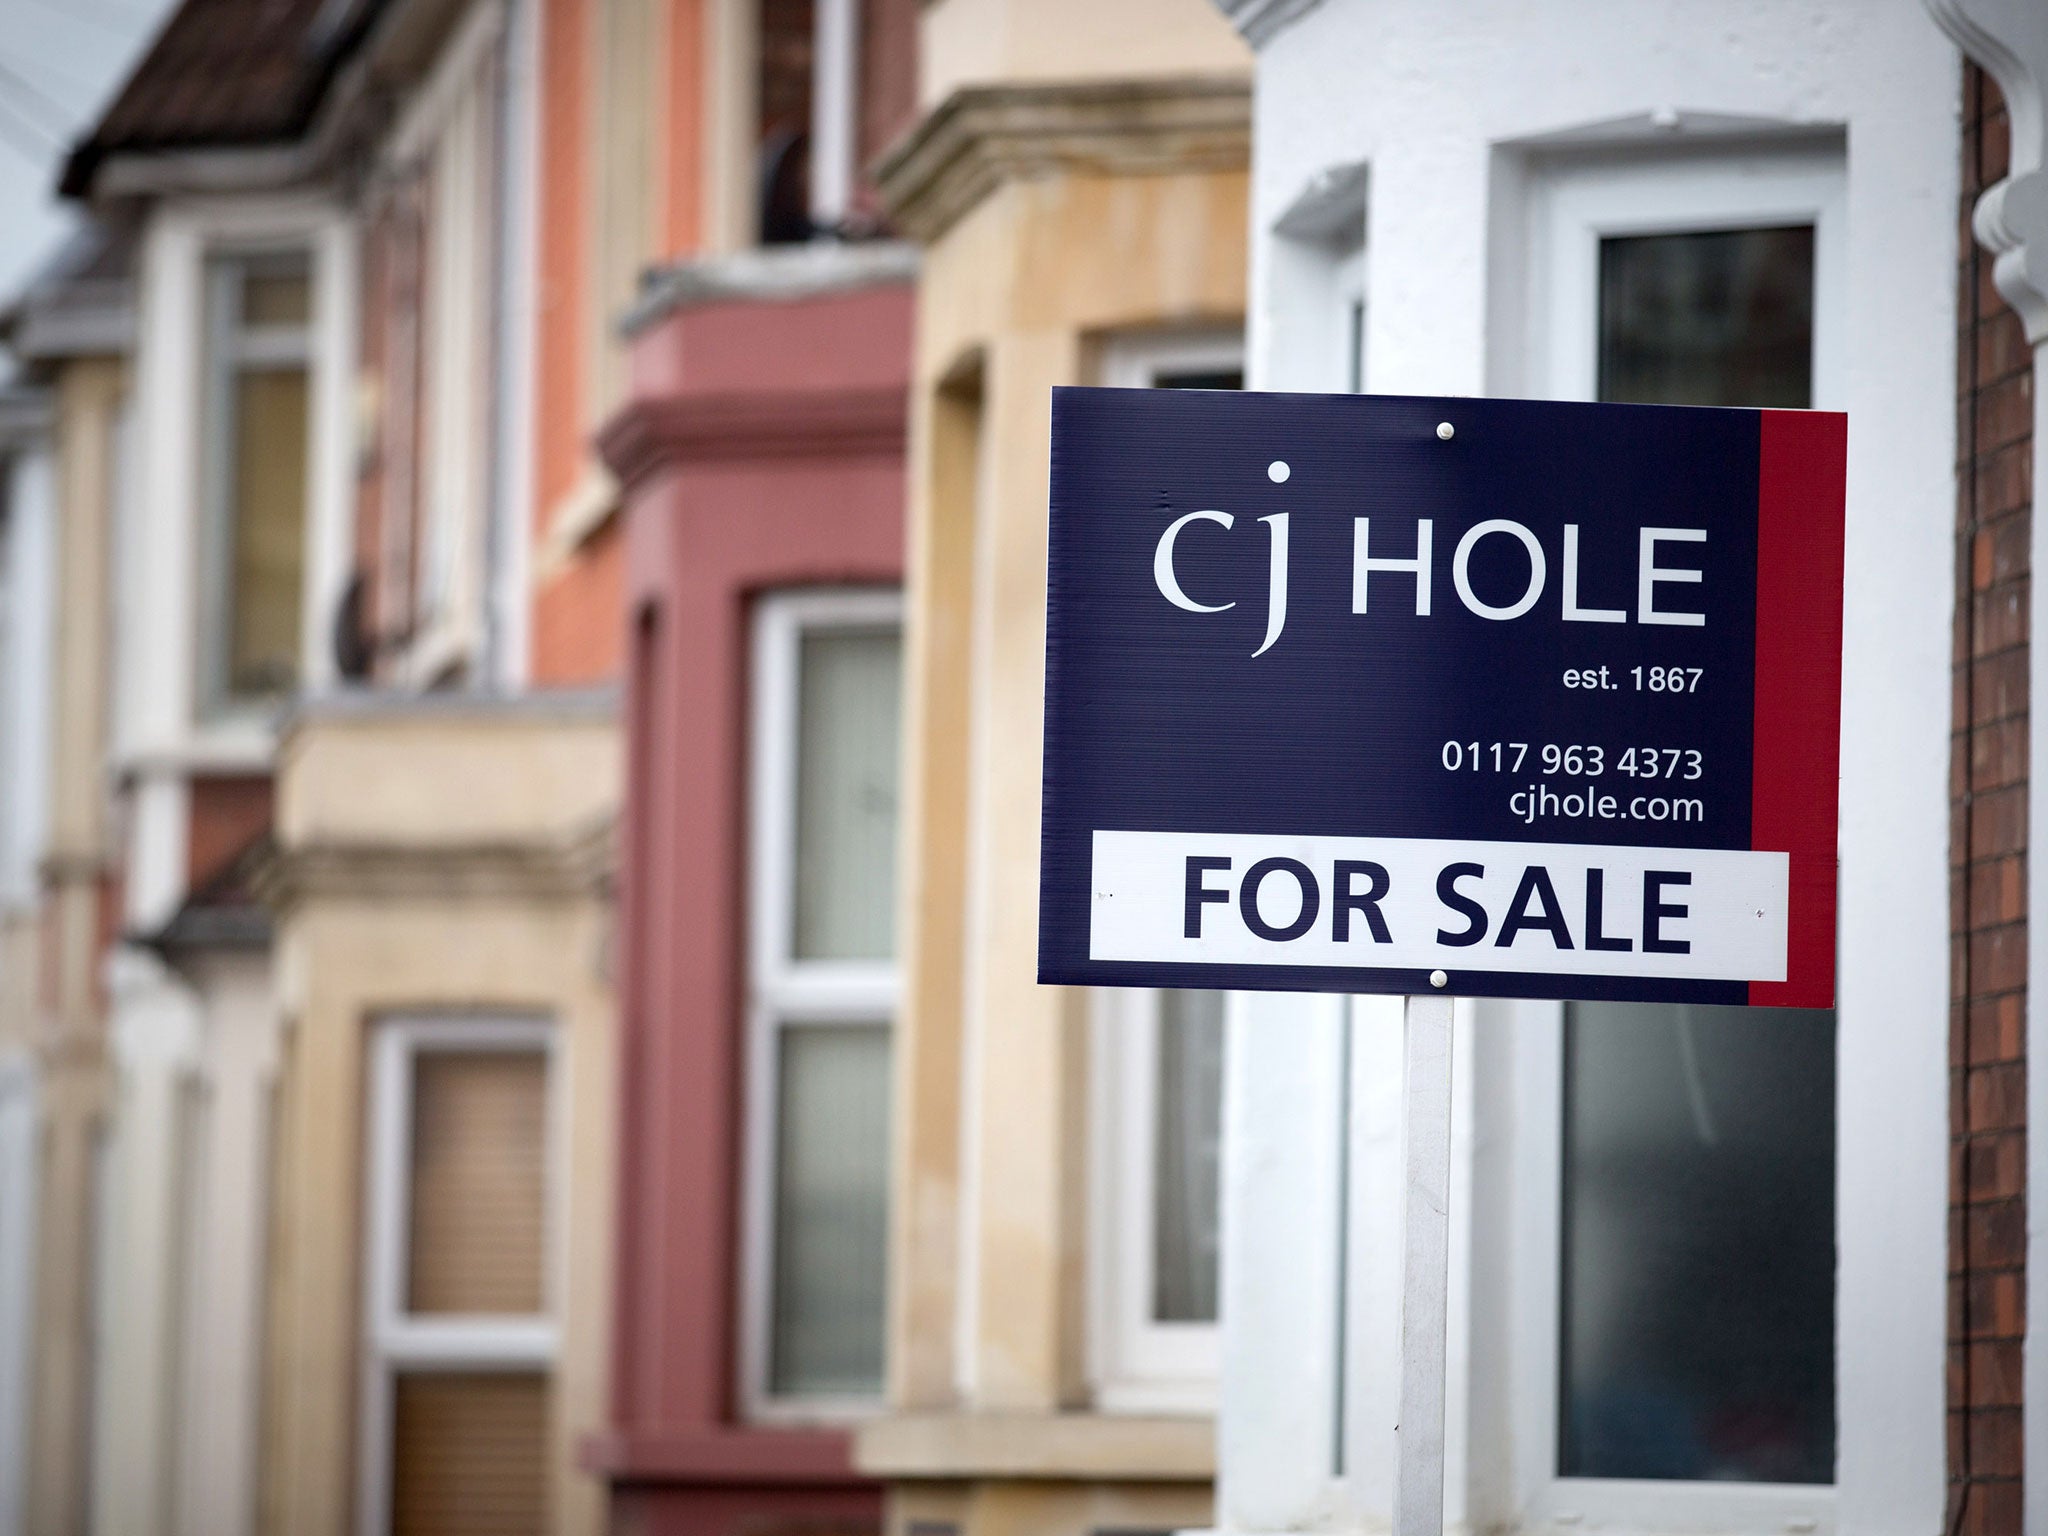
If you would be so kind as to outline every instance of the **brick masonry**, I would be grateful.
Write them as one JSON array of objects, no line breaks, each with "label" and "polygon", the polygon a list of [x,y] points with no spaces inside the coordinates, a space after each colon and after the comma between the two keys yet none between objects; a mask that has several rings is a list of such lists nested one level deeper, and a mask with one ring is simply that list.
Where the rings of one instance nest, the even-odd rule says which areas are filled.
[{"label": "brick masonry", "polygon": [[1949,1532],[1954,1536],[2017,1536],[2021,1529],[2025,1219],[2025,895],[2031,478],[2032,362],[2021,324],[1995,291],[1991,259],[1971,238],[1969,218],[1979,192],[2006,175],[2009,143],[2007,109],[1993,80],[1971,64],[1964,79],[1959,261],[1957,544],[1951,792],[1952,976],[1948,1381]]}]

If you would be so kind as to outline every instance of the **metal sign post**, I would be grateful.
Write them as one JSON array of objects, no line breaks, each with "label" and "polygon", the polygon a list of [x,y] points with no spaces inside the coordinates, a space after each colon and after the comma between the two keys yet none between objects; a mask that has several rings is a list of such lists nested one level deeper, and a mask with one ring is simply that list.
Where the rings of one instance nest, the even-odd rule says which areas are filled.
[{"label": "metal sign post", "polygon": [[1448,1266],[1448,1224],[1454,999],[1434,994],[1404,998],[1404,1193],[1399,1408],[1393,1536],[1441,1536],[1443,1525]]}]

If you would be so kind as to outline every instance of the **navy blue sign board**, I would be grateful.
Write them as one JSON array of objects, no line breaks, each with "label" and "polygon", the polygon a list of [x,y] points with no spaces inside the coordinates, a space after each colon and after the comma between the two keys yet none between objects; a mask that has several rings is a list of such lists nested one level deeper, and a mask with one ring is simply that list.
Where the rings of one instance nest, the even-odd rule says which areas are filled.
[{"label": "navy blue sign board", "polygon": [[1830,413],[1460,399],[1062,388],[1053,397],[1039,979],[1050,983],[1372,992],[1460,994],[1822,1007],[1833,1003],[1846,418]]}]

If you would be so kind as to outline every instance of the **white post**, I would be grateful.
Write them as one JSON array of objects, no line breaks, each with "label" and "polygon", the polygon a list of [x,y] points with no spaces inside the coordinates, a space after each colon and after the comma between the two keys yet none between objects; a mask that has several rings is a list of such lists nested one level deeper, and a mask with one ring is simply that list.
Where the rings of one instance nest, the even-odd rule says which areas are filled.
[{"label": "white post", "polygon": [[859,18],[856,0],[820,0],[816,10],[811,137],[811,217],[820,230],[832,231],[845,220],[852,206],[858,139]]},{"label": "white post", "polygon": [[1404,1185],[1400,1384],[1393,1536],[1443,1536],[1446,1362],[1453,999],[1424,994],[1406,998],[1404,1028]]}]

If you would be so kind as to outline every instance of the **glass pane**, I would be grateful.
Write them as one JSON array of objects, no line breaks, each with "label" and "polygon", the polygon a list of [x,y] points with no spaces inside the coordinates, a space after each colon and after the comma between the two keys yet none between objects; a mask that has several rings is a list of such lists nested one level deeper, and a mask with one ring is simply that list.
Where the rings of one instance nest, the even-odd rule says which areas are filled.
[{"label": "glass pane", "polygon": [[1804,408],[1811,404],[1814,233],[1811,226],[1605,238],[1601,241],[1599,395],[1605,401],[1720,406]]},{"label": "glass pane", "polygon": [[228,603],[228,689],[234,695],[261,695],[287,691],[296,682],[299,654],[307,467],[307,379],[303,368],[241,370],[233,380],[228,516],[231,540]]},{"label": "glass pane", "polygon": [[241,325],[246,328],[285,326],[303,327],[310,322],[310,290],[305,261],[301,258],[278,258],[274,260],[248,263],[241,287]]},{"label": "glass pane", "polygon": [[1223,368],[1210,370],[1188,370],[1161,372],[1153,378],[1153,387],[1173,389],[1243,390],[1243,368]]},{"label": "glass pane", "polygon": [[[1834,1464],[1834,1018],[1829,1012],[1583,1003],[1569,1007],[1566,1022],[1559,1472],[1570,1476],[1828,1483]],[[1610,401],[1799,408],[1812,403],[1813,228],[1800,226],[1606,239],[1601,248],[1600,397]]]},{"label": "glass pane", "polygon": [[1835,1032],[1832,1012],[1579,1002],[1566,1011],[1560,1474],[1586,1477],[1824,1483],[1832,1480],[1835,1439],[1833,1359]]},{"label": "glass pane", "polygon": [[416,1058],[414,1071],[409,1202],[407,1310],[414,1313],[534,1314],[544,1310],[546,1058],[533,1050],[425,1052]]},{"label": "glass pane", "polygon": [[893,955],[894,867],[897,809],[898,706],[901,647],[899,630],[893,625],[821,629],[804,634],[800,647],[794,947],[796,958],[811,960],[888,959]]},{"label": "glass pane", "polygon": [[875,1396],[882,1385],[890,1037],[886,1025],[782,1026],[779,1043],[770,1390],[780,1396]]},{"label": "glass pane", "polygon": [[1217,1320],[1223,1023],[1223,993],[1172,990],[1161,992],[1156,1124],[1153,1318],[1158,1322],[1209,1323]]},{"label": "glass pane", "polygon": [[401,1373],[394,1382],[392,1438],[391,1531],[394,1536],[536,1536],[548,1527],[548,1386],[544,1376],[523,1372]]}]

